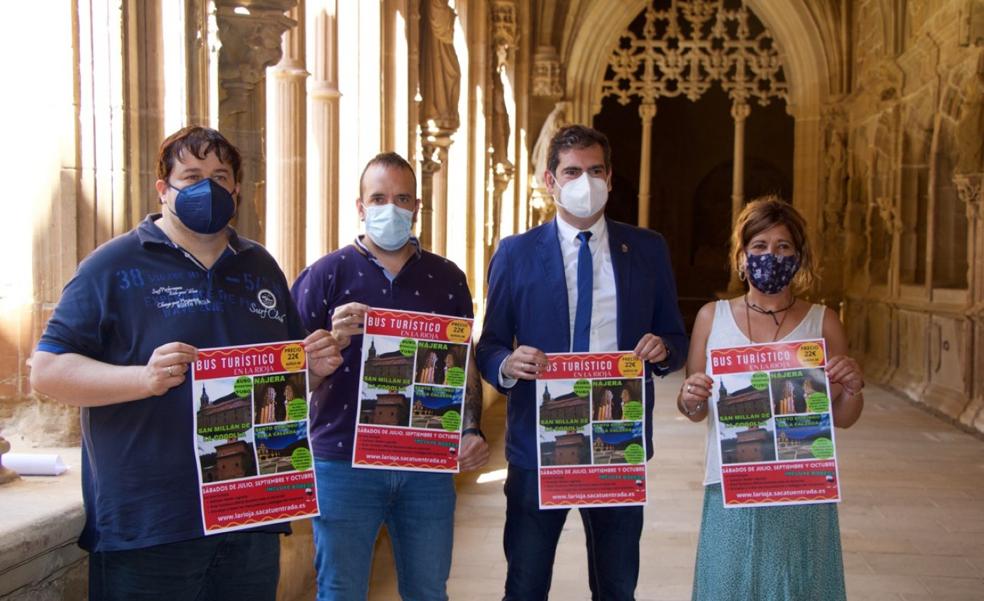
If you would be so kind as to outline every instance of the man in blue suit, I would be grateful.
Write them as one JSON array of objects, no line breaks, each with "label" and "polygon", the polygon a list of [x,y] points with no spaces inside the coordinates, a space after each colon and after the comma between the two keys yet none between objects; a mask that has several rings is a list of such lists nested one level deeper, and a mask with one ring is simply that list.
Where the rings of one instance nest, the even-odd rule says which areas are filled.
[{"label": "man in blue suit", "polygon": [[[556,547],[568,511],[564,509],[539,510],[537,476],[537,442],[534,380],[548,362],[544,353],[631,350],[647,363],[646,432],[650,457],[652,453],[652,375],[663,376],[683,366],[688,344],[678,306],[675,285],[666,243],[660,234],[603,218],[611,180],[610,145],[603,133],[577,124],[558,131],[550,144],[545,182],[557,202],[557,219],[527,232],[502,240],[490,264],[486,317],[477,350],[478,363],[484,378],[508,396],[506,452],[509,465],[505,489],[507,504],[504,545],[508,566],[504,600],[547,599]],[[639,569],[639,548],[643,519],[642,506],[580,509],[585,532],[592,600],[633,600]]]}]

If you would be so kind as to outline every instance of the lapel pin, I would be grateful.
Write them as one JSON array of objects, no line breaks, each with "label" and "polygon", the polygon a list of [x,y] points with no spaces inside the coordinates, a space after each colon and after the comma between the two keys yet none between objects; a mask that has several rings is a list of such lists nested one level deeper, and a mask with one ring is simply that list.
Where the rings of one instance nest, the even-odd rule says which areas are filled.
[{"label": "lapel pin", "polygon": [[627,244],[623,243],[621,245],[621,252],[626,253],[628,252],[629,248]]}]

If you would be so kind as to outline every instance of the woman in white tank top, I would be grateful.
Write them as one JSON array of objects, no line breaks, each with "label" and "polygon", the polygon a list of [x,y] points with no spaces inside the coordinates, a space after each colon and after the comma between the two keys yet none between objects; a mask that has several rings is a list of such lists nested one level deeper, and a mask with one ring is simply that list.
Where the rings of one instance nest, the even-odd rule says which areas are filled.
[{"label": "woman in white tank top", "polygon": [[[849,427],[859,418],[863,405],[863,376],[857,362],[846,356],[847,342],[842,324],[831,309],[794,297],[793,289],[806,289],[814,280],[814,267],[804,220],[793,207],[775,196],[749,202],[739,217],[732,235],[732,266],[749,286],[745,296],[709,303],[700,310],[693,329],[687,365],[687,377],[677,399],[678,409],[694,423],[706,419],[713,380],[705,373],[709,349],[787,340],[825,338],[828,353],[827,374],[831,387],[833,422],[838,427]],[[717,435],[708,419],[704,504],[692,599],[704,601],[732,600],[783,601],[837,600],[846,598],[836,503],[725,509],[722,503]]]}]

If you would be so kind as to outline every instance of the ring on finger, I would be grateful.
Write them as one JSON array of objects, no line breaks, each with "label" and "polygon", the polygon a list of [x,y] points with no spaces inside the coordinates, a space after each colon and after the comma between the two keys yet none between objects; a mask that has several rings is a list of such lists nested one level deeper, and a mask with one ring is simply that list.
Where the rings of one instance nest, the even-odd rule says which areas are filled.
[{"label": "ring on finger", "polygon": [[687,384],[686,391],[688,393],[690,393],[692,390],[692,386],[691,384]]},{"label": "ring on finger", "polygon": [[173,377],[174,375],[173,370],[173,366],[169,365],[168,367],[167,365],[167,372],[170,377]]}]

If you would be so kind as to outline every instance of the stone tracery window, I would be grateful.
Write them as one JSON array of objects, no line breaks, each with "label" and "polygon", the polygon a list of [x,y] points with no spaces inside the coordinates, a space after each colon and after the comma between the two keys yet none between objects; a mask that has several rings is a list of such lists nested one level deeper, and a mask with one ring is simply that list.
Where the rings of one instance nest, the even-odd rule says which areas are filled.
[{"label": "stone tracery window", "polygon": [[[642,125],[641,166],[650,165],[652,124],[658,98],[683,96],[692,101],[698,100],[717,82],[732,102],[735,133],[732,211],[735,218],[744,204],[743,189],[744,124],[753,101],[765,107],[774,98],[787,100],[788,89],[782,66],[782,54],[772,35],[740,0],[650,0],[640,15],[622,34],[610,57],[601,89],[601,98],[614,97],[622,106],[638,100]],[[640,173],[639,190],[639,224],[644,228],[649,226],[649,170],[643,166]]]},{"label": "stone tracery window", "polygon": [[734,0],[671,0],[668,7],[665,0],[652,0],[644,10],[645,23],[640,36],[630,28],[624,32],[609,61],[608,71],[602,86],[603,96],[615,96],[623,106],[636,97],[644,102],[655,102],[657,98],[683,95],[695,102],[717,81],[735,103],[746,103],[753,99],[764,106],[774,98],[786,99],[787,91],[780,53],[775,41],[758,19],[741,3]]}]

